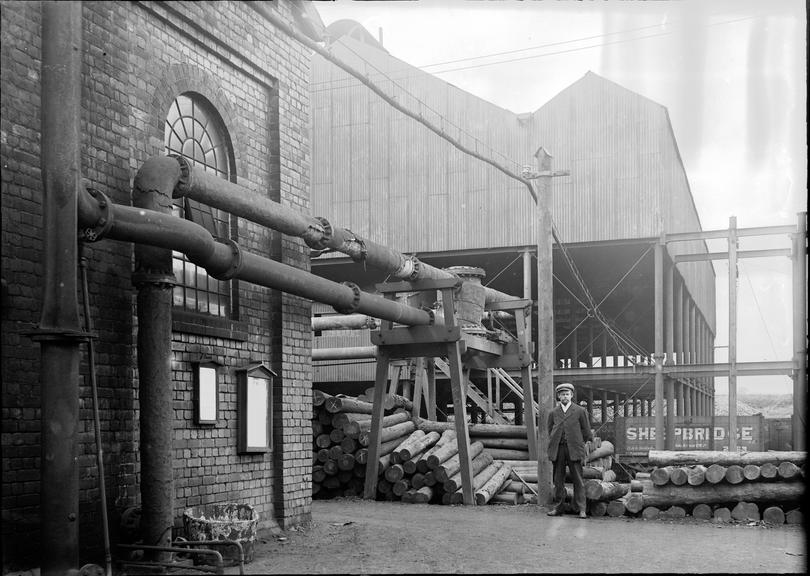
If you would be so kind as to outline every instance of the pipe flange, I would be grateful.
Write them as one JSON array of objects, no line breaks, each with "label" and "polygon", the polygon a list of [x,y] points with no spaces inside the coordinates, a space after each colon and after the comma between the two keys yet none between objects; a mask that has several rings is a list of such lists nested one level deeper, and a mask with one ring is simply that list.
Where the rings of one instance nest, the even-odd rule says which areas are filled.
[{"label": "pipe flange", "polygon": [[209,272],[209,275],[217,280],[224,281],[230,280],[236,276],[241,271],[243,264],[242,254],[241,249],[237,243],[230,239],[223,239],[219,238],[216,240],[220,243],[228,245],[231,249],[233,257],[232,259],[230,268],[222,272],[213,273]]},{"label": "pipe flange", "polygon": [[346,238],[343,245],[345,249],[344,252],[355,262],[362,262],[366,260],[368,252],[364,241],[348,228],[345,229],[346,235],[350,235],[350,238]]},{"label": "pipe flange", "polygon": [[413,266],[413,270],[410,275],[407,279],[412,282],[417,280],[420,275],[422,262],[415,257],[411,257],[412,264]]},{"label": "pipe flange", "polygon": [[426,307],[422,307],[421,309],[427,312],[429,316],[430,320],[428,326],[432,326],[436,325],[436,312],[434,309]]},{"label": "pipe flange", "polygon": [[351,288],[354,294],[353,299],[350,305],[345,307],[341,307],[333,306],[336,311],[341,314],[348,314],[353,313],[359,308],[361,295],[362,292],[360,288],[357,284],[348,281],[342,283],[342,284]]},{"label": "pipe flange", "polygon": [[177,161],[180,167],[181,174],[172,193],[172,198],[180,198],[186,196],[190,190],[191,186],[191,167],[186,158],[180,155],[174,154],[167,155]]},{"label": "pipe flange", "polygon": [[321,227],[319,230],[311,225],[304,234],[303,238],[305,242],[311,249],[320,251],[326,249],[333,236],[333,228],[330,222],[325,217],[314,217],[320,223]]},{"label": "pipe flange", "polygon": [[105,194],[99,190],[92,188],[87,188],[87,192],[96,200],[99,208],[100,215],[94,226],[85,228],[81,233],[82,239],[87,242],[95,242],[104,238],[112,226],[113,217],[110,209],[111,203]]},{"label": "pipe flange", "polygon": [[163,288],[173,288],[177,283],[176,279],[174,275],[160,272],[140,271],[134,271],[131,277],[132,284],[139,289],[147,284]]}]

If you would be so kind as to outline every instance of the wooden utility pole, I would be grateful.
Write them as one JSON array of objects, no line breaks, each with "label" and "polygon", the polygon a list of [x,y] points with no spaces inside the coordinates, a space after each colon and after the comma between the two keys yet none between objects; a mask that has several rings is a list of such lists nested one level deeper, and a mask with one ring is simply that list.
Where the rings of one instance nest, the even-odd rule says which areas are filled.
[{"label": "wooden utility pole", "polygon": [[538,233],[537,238],[537,351],[538,419],[538,504],[548,504],[552,500],[552,469],[547,450],[548,439],[547,420],[549,412],[553,409],[554,399],[554,384],[553,380],[554,356],[553,280],[552,231],[551,207],[552,201],[551,178],[551,155],[542,147],[537,150],[535,156],[539,173],[536,184]]}]

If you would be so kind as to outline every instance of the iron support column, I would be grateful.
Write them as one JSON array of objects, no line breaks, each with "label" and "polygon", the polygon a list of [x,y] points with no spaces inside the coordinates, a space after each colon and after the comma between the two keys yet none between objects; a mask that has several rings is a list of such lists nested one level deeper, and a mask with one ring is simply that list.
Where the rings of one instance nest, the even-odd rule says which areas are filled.
[{"label": "iron support column", "polygon": [[[664,263],[664,308],[665,364],[674,364],[673,358],[674,354],[674,263],[670,262]],[[674,380],[670,377],[665,377],[664,384],[664,389],[666,401],[666,430],[665,445],[667,450],[674,450],[675,424],[676,414],[674,394]],[[666,243],[662,247],[663,256],[666,256]]]},{"label": "iron support column", "polygon": [[[145,545],[170,547],[174,522],[173,448],[174,424],[174,400],[171,364],[172,352],[172,290],[174,283],[172,264],[172,251],[166,248],[135,244],[135,270],[131,279],[137,290],[137,355],[139,378],[142,531]],[[180,172],[180,166],[167,157],[148,161],[136,176],[133,191],[133,207],[170,214],[172,203],[171,192]],[[170,554],[163,552],[153,552],[152,558],[167,562]],[[167,170],[144,169],[154,163],[164,164]]]},{"label": "iron support column", "polygon": [[665,450],[664,412],[663,408],[664,396],[664,375],[663,371],[664,343],[664,325],[663,321],[664,307],[663,291],[664,287],[664,254],[665,244],[662,237],[655,246],[654,259],[654,343],[655,349],[654,353],[655,369],[655,442],[656,450]]},{"label": "iron support column", "polygon": [[792,443],[793,450],[806,450],[806,414],[807,380],[806,366],[807,358],[807,310],[806,306],[807,290],[807,269],[806,265],[807,251],[806,211],[798,214],[797,232],[794,238],[793,275],[793,339],[795,367],[793,381],[793,410]]},{"label": "iron support column", "polygon": [[82,39],[82,2],[43,2],[41,8],[42,21],[41,114],[44,287],[40,323],[32,338],[41,344],[41,480],[40,485],[41,573],[46,576],[69,573],[79,568],[79,477],[78,454],[79,417],[79,365],[80,345],[84,337],[79,320],[77,258],[77,196],[81,186],[80,133]]},{"label": "iron support column", "polygon": [[729,222],[728,249],[729,253],[728,258],[729,318],[729,331],[728,354],[729,369],[728,382],[729,432],[729,452],[737,451],[737,440],[736,436],[737,426],[737,385],[736,356],[737,334],[737,251],[736,216],[731,216]]}]

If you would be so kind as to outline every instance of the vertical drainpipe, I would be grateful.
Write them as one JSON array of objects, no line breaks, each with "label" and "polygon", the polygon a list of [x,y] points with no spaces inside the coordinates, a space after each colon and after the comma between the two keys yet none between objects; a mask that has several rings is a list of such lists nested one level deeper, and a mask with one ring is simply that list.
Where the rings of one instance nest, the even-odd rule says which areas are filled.
[{"label": "vertical drainpipe", "polygon": [[82,6],[80,2],[42,2],[41,125],[41,163],[43,190],[43,222],[44,288],[41,318],[33,339],[41,344],[41,361],[41,571],[42,575],[63,574],[79,566],[79,475],[77,453],[79,414],[79,368],[80,344],[84,338],[79,321],[77,290],[77,196],[80,185],[80,107],[81,83]]},{"label": "vertical drainpipe", "polygon": [[[168,249],[135,244],[135,270],[132,277],[133,284],[137,289],[137,311],[138,329],[137,340],[140,422],[141,490],[141,521],[144,543],[148,545],[167,546],[171,543],[174,520],[173,451],[174,417],[171,361],[172,311],[172,289],[175,280],[172,269],[172,252]],[[141,168],[135,178],[133,192],[133,206],[170,214],[172,203],[172,192],[181,175],[179,165],[173,158],[163,157],[149,160]],[[153,555],[155,560],[165,561],[166,552]]]}]

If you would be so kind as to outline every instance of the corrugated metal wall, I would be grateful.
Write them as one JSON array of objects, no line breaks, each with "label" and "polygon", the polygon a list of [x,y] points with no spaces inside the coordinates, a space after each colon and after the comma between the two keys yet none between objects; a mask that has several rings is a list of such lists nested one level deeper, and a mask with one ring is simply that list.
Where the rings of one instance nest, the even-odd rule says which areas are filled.
[{"label": "corrugated metal wall", "polygon": [[[533,155],[541,144],[554,155],[553,169],[569,169],[572,175],[554,179],[552,215],[564,242],[574,243],[658,237],[662,226],[667,233],[701,229],[665,108],[590,72],[526,119],[478,98],[402,62],[384,52],[345,37],[332,47],[336,55],[361,69],[411,110],[418,112],[470,148],[495,159],[518,174],[522,165],[535,163]],[[494,168],[459,151],[425,127],[389,106],[362,84],[316,55],[313,62],[314,144],[313,212],[368,238],[407,253],[533,245],[535,241],[535,206],[525,186]],[[710,263],[680,265],[688,289],[714,330],[714,273]],[[671,255],[706,251],[702,242],[669,245]]]},{"label": "corrugated metal wall", "polygon": [[[621,239],[658,237],[661,231],[672,233],[701,230],[700,224],[666,110],[663,106],[592,73],[587,73],[581,80],[564,90],[533,114],[531,124],[531,138],[544,144],[554,156],[553,166],[557,169],[569,169],[572,175],[555,179],[553,183],[553,217],[564,242],[594,242]],[[710,263],[680,264],[678,270],[713,331],[715,324],[715,291],[713,267]],[[667,245],[671,255],[707,252],[704,242],[680,242]]]}]

